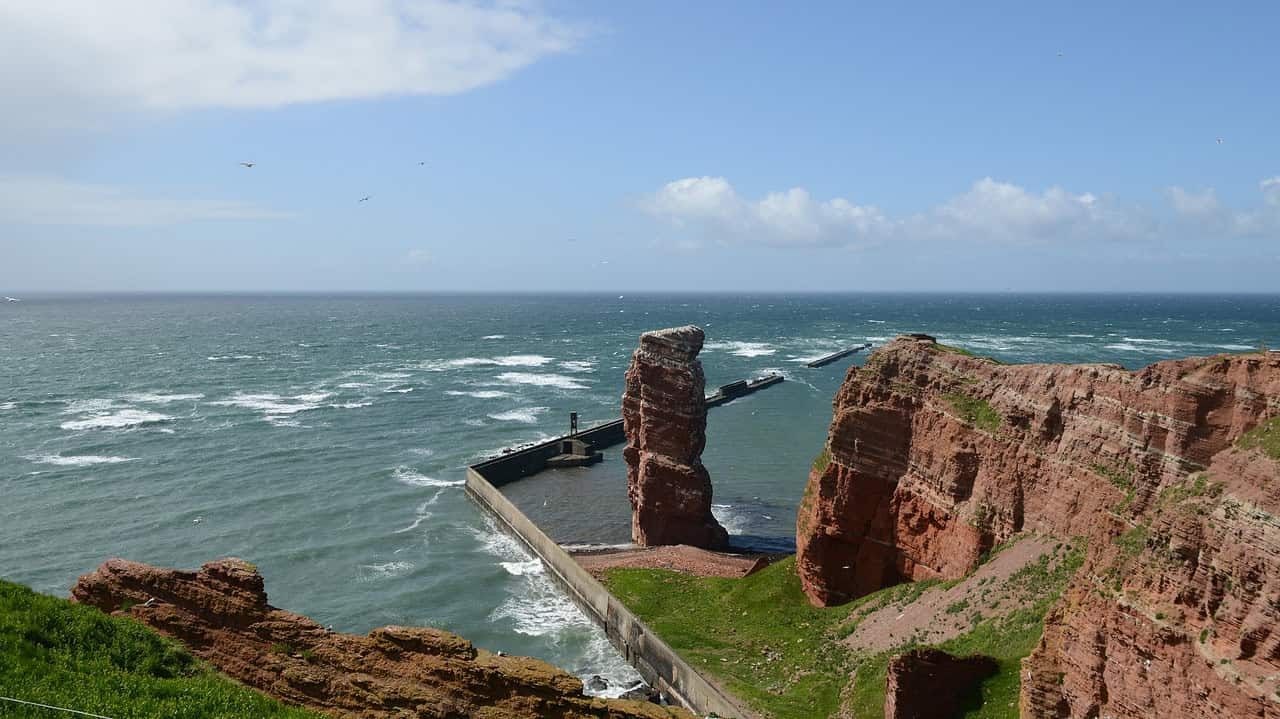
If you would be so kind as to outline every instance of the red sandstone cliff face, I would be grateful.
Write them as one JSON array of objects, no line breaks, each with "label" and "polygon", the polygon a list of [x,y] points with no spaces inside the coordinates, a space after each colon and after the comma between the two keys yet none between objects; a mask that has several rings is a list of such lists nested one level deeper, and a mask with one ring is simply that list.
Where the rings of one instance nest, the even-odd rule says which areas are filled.
[{"label": "red sandstone cliff face", "polygon": [[1031,717],[1133,717],[1161,715],[1280,717],[1280,525],[1280,463],[1260,451],[1232,447],[1239,435],[1280,414],[1280,355],[1248,354],[1162,362],[1133,373],[1111,365],[1004,365],[948,350],[926,339],[900,338],[875,353],[864,368],[851,370],[836,399],[827,450],[814,467],[799,516],[797,564],[806,593],[817,604],[836,604],[895,582],[933,577],[958,578],[976,565],[983,550],[1021,530],[1090,537],[1090,556],[1048,621],[1040,647],[1023,664],[1023,715]]},{"label": "red sandstone cliff face", "polygon": [[79,580],[72,591],[74,600],[111,612],[120,611],[184,643],[192,652],[235,679],[275,697],[336,716],[504,719],[538,718],[667,719],[693,716],[685,711],[642,702],[583,697],[581,680],[544,662],[527,658],[501,656],[477,649],[461,637],[437,629],[387,626],[361,636],[333,633],[305,617],[269,606],[261,577],[253,566],[236,558],[210,562],[196,572],[167,570],[113,558]]},{"label": "red sandstone cliff face", "polygon": [[964,699],[967,693],[974,691],[981,680],[997,672],[998,666],[995,660],[984,656],[957,657],[935,649],[919,649],[891,658],[886,673],[885,719],[951,719],[961,714]]},{"label": "red sandstone cliff face", "polygon": [[705,445],[706,409],[704,395],[705,380],[700,362],[696,358],[704,342],[704,332],[694,325],[645,333],[626,373],[622,409],[627,445],[623,453],[628,466],[628,489],[633,511],[633,541],[641,545],[686,544],[711,549],[727,547],[727,533],[711,513],[712,488],[709,476],[699,457]]}]

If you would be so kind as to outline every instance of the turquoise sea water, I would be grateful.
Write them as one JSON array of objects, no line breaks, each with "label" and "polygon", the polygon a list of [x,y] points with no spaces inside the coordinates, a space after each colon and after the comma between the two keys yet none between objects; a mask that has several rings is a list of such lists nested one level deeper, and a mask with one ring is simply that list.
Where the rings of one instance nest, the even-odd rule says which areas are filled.
[{"label": "turquoise sea water", "polygon": [[[0,306],[0,576],[63,596],[77,577],[113,555],[171,567],[194,567],[213,558],[239,555],[260,565],[273,603],[353,633],[390,623],[432,625],[458,632],[486,648],[541,657],[582,675],[602,673],[620,687],[634,675],[514,541],[497,532],[461,493],[465,465],[507,447],[563,433],[572,410],[589,424],[617,417],[624,368],[641,331],[686,323],[704,326],[709,340],[702,356],[709,386],[780,370],[790,381],[710,412],[705,460],[714,481],[717,513],[740,543],[771,549],[788,545],[809,464],[824,442],[831,400],[850,362],[811,371],[802,361],[853,343],[886,341],[898,332],[921,331],[1005,361],[1108,361],[1135,368],[1160,359],[1280,346],[1280,297],[1040,296],[630,296],[130,297],[33,298]],[[543,475],[511,487],[509,493],[560,540],[576,543],[625,543],[630,529],[617,449],[597,468]]]}]

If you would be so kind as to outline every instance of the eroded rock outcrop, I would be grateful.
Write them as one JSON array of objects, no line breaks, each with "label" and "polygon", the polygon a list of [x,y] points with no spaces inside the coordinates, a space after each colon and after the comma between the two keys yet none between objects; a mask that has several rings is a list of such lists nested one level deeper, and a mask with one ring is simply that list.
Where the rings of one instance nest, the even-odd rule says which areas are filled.
[{"label": "eroded rock outcrop", "polygon": [[814,466],[798,518],[797,565],[806,592],[815,604],[836,604],[897,582],[935,577],[957,578],[973,568],[985,550],[1021,530],[1090,538],[1086,562],[1049,618],[1040,646],[1022,667],[1024,717],[1280,716],[1280,503],[1280,462],[1260,449],[1235,446],[1241,435],[1280,415],[1280,355],[1255,353],[1165,361],[1134,372],[1110,364],[1006,366],[939,345],[926,336],[908,336],[891,342],[850,373],[836,398],[827,448]]},{"label": "eroded rock outcrop", "polygon": [[438,719],[552,718],[652,719],[693,716],[685,711],[643,702],[583,697],[581,680],[536,659],[498,655],[474,648],[468,640],[433,628],[386,626],[362,636],[334,633],[305,617],[269,606],[262,578],[251,564],[234,558],[207,563],[198,571],[174,571],[114,558],[80,579],[72,590],[73,599],[109,612],[122,612],[184,643],[193,653],[235,679],[282,700],[339,716],[380,717],[428,717]]},{"label": "eroded rock outcrop", "polygon": [[623,454],[627,463],[628,491],[633,511],[632,540],[639,545],[684,544],[711,549],[727,547],[727,533],[711,513],[712,490],[709,475],[700,458],[705,445],[706,410],[704,397],[705,379],[697,355],[703,346],[704,332],[696,326],[688,326],[645,333],[626,373],[622,409],[627,444]]},{"label": "eroded rock outcrop", "polygon": [[884,719],[949,719],[961,715],[963,703],[967,695],[976,694],[977,685],[983,679],[997,672],[998,666],[993,658],[978,655],[959,657],[934,649],[920,649],[892,657],[887,668]]}]

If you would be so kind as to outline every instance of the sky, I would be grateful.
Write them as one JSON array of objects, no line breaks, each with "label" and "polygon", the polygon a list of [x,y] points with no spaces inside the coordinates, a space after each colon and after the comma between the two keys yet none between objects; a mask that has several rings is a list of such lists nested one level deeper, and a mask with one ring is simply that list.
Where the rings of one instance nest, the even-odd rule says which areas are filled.
[{"label": "sky", "polygon": [[1280,292],[1280,42],[1280,3],[766,2],[448,2],[429,0],[0,0],[0,293],[43,292],[751,291],[1007,291]]}]

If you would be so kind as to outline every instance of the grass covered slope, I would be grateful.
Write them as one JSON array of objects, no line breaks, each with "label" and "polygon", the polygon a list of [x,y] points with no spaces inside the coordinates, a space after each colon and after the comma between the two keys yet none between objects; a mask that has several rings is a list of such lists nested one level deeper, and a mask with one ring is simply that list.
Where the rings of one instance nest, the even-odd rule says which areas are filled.
[{"label": "grass covered slope", "polygon": [[[288,707],[213,672],[177,644],[130,619],[105,615],[93,608],[33,592],[20,585],[0,580],[0,695],[115,718],[181,718],[258,717],[296,719],[320,716],[304,710]],[[29,717],[71,716],[50,710],[0,701],[0,716]]]},{"label": "grass covered slope", "polygon": [[[780,719],[810,719],[826,717],[882,717],[888,658],[916,647],[934,646],[958,655],[981,654],[996,658],[1000,671],[982,683],[981,696],[965,717],[1017,717],[1019,660],[1031,652],[1043,631],[1043,618],[1081,562],[1082,549],[1064,543],[1053,559],[1032,563],[1005,579],[1003,590],[1030,600],[1025,608],[984,618],[980,612],[966,613],[968,632],[932,646],[908,637],[888,651],[867,651],[843,642],[864,618],[885,607],[904,607],[928,593],[945,591],[960,582],[918,582],[889,587],[841,607],[813,608],[801,590],[793,559],[784,560],[748,577],[738,579],[698,578],[663,570],[620,568],[607,572],[606,586],[688,661],[714,677],[763,715]],[[996,588],[989,584],[976,589],[983,593]]]}]

